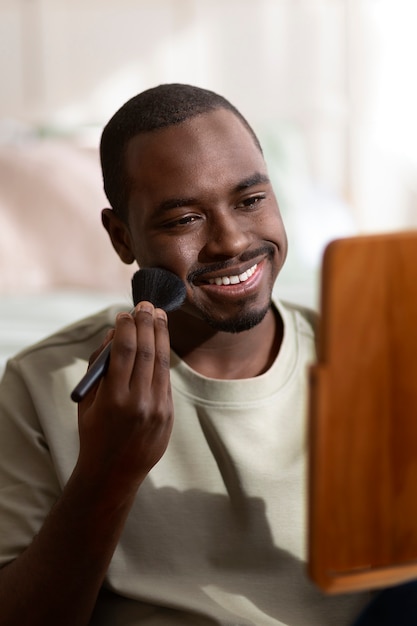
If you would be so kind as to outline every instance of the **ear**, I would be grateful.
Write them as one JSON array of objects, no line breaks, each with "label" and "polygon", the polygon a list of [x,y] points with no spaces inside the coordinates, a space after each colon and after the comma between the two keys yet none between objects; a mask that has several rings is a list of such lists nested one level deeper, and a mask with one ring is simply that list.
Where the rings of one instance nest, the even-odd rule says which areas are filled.
[{"label": "ear", "polygon": [[128,228],[124,221],[111,209],[107,208],[102,210],[102,223],[108,234],[115,250],[122,261],[127,264],[132,264],[135,260],[131,238]]}]

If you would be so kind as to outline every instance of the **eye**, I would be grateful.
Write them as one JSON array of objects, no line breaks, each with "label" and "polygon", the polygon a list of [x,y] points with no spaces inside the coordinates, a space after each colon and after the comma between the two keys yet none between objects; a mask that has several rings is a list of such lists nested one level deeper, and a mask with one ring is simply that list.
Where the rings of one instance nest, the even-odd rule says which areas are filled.
[{"label": "eye", "polygon": [[251,196],[244,199],[239,202],[236,206],[236,208],[240,208],[249,209],[258,208],[258,207],[262,201],[266,198],[266,194],[256,194],[258,195]]},{"label": "eye", "polygon": [[195,216],[186,216],[176,220],[175,224],[176,223],[181,225],[185,224],[190,223],[196,220]]},{"label": "eye", "polygon": [[169,221],[163,224],[163,228],[170,229],[187,225],[193,223],[200,219],[198,215],[192,214],[188,214]]}]

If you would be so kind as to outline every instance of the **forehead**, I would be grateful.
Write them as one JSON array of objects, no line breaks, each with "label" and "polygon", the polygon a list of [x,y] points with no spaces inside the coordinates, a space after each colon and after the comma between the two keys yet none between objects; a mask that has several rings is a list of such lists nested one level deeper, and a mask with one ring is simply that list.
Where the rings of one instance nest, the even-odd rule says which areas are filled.
[{"label": "forehead", "polygon": [[262,154],[253,136],[241,120],[231,110],[219,109],[192,118],[180,124],[138,135],[129,142],[126,153],[126,168],[131,187],[131,197],[137,194],[144,196],[151,194],[165,195],[176,194],[183,190],[193,194],[197,191],[229,179],[231,184],[235,184],[240,180],[252,175],[255,171],[264,173],[266,169]]}]

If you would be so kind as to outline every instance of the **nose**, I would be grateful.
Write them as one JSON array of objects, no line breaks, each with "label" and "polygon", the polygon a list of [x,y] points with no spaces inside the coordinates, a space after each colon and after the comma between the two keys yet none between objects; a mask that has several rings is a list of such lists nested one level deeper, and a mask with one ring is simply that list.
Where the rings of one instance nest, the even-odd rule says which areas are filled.
[{"label": "nose", "polygon": [[232,258],[237,256],[243,252],[248,247],[250,240],[250,234],[245,226],[235,213],[228,211],[211,217],[207,223],[206,241],[203,252],[207,258]]}]

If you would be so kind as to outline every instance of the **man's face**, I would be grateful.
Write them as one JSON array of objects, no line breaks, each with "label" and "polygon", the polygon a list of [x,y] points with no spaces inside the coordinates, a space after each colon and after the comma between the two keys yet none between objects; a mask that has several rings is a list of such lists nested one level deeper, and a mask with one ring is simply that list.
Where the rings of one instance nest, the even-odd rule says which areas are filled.
[{"label": "man's face", "polygon": [[219,330],[240,331],[257,324],[269,309],[272,287],[285,259],[287,248],[286,237],[277,202],[270,183],[264,159],[250,132],[232,112],[222,109],[197,116],[178,125],[136,136],[127,147],[126,166],[131,185],[128,207],[128,227],[131,250],[140,267],[161,266],[177,274],[186,283],[187,299],[182,311],[203,320]]}]

